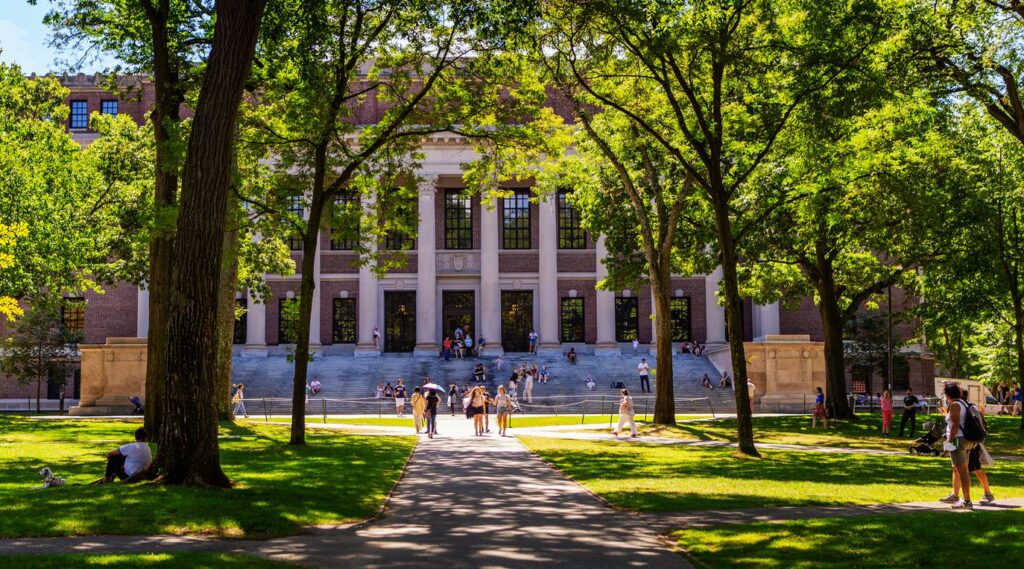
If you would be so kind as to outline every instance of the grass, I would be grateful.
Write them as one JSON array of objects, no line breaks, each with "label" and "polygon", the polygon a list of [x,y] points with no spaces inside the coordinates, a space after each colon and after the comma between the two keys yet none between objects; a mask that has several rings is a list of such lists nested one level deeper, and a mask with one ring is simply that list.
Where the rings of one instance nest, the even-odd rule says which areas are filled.
[{"label": "grass", "polygon": [[773,523],[760,523],[680,531],[672,534],[672,538],[703,566],[718,569],[761,568],[788,568],[826,569],[902,567],[963,569],[1018,566],[1024,555],[1024,540],[1018,539],[1024,532],[1024,511],[1010,511],[965,513],[969,518],[946,512],[935,512],[849,518],[830,518]]},{"label": "grass", "polygon": [[[913,440],[923,434],[920,424],[929,419],[945,420],[939,415],[918,417],[918,433],[913,437],[898,438],[899,416],[894,417],[894,430],[889,440],[881,437],[881,415],[861,414],[859,420],[834,423],[827,429],[811,429],[811,416],[755,417],[753,421],[756,442],[836,447],[840,447],[906,451]],[[721,420],[693,422],[669,427],[658,425],[648,425],[642,428],[643,434],[690,439],[736,441],[736,419],[723,419]],[[993,416],[987,418],[990,433],[985,443],[992,455],[1024,456],[1024,432],[1020,428],[1020,417]]]},{"label": "grass", "polygon": [[[521,428],[536,427],[603,424],[609,424],[609,418],[608,414],[600,415],[546,415],[542,416],[515,414],[512,419],[512,426]],[[327,417],[327,423],[345,425],[403,427],[413,428],[414,424],[411,415],[405,418],[389,417]],[[307,419],[307,426],[314,427],[323,423],[323,419],[310,416]],[[677,421],[705,418],[703,415],[677,415]],[[270,417],[269,423],[290,423],[290,417]],[[491,420],[496,422],[496,417],[492,411]],[[613,415],[613,422],[617,421],[618,415]],[[638,420],[644,419],[642,415],[637,415]]]},{"label": "grass", "polygon": [[296,566],[246,555],[215,553],[162,553],[158,554],[128,554],[106,555],[76,554],[54,555],[21,555],[0,557],[4,567],[8,569],[75,569],[84,568],[119,569],[143,568],[164,569],[212,568],[223,569],[280,569]]},{"label": "grass", "polygon": [[[294,533],[303,526],[355,521],[374,516],[396,481],[415,444],[413,437],[379,437],[356,436],[324,430],[310,430],[306,447],[289,447],[287,429],[255,424],[221,425],[221,464],[237,486],[230,490],[175,487],[149,484],[92,486],[88,484],[103,475],[106,452],[129,439],[140,423],[123,421],[42,420],[5,416],[0,421],[0,538],[97,534],[206,534],[222,536],[267,537]],[[38,469],[47,465],[69,482],[67,486],[38,491]]]},{"label": "grass", "polygon": [[[620,508],[649,512],[783,506],[888,503],[936,499],[949,493],[951,472],[948,459],[909,456],[832,454],[800,451],[773,451],[758,459],[741,457],[728,448],[703,448],[623,442],[585,441],[535,437],[519,437],[529,448],[574,479]],[[1003,461],[987,469],[996,497],[1024,496],[1024,475],[1019,464]]]}]

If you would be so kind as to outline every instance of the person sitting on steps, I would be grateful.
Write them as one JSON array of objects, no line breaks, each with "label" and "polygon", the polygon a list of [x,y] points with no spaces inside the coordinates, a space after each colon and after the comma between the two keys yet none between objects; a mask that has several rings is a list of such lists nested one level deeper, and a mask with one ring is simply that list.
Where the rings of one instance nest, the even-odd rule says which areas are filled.
[{"label": "person sitting on steps", "polygon": [[577,355],[574,348],[571,346],[566,356],[569,363],[575,365],[577,361]]},{"label": "person sitting on steps", "polygon": [[152,453],[147,441],[147,431],[141,427],[135,431],[135,442],[123,445],[107,453],[107,462],[104,477],[94,483],[103,484],[112,482],[115,478],[122,480],[129,479],[147,468],[152,461]]}]

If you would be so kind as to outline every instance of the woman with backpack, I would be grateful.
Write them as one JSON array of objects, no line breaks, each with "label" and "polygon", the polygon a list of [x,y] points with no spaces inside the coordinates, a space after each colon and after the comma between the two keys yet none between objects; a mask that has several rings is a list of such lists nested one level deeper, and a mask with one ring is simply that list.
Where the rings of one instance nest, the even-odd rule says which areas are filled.
[{"label": "woman with backpack", "polygon": [[[993,464],[992,458],[981,442],[969,443],[970,447],[967,460],[967,476],[968,486],[970,482],[969,475],[974,474],[982,486],[984,497],[979,503],[983,505],[990,505],[996,501],[991,491],[987,475],[983,469],[983,464]],[[974,412],[977,408],[969,403],[965,393],[961,390],[962,397],[960,401],[966,413],[963,422],[965,431],[973,430],[972,422],[980,422],[979,426],[983,431],[988,432],[983,415],[979,412]],[[963,486],[956,470],[954,469],[952,483],[953,489],[950,495],[939,500],[941,502],[956,504],[960,503],[959,495]],[[948,413],[952,413],[952,406],[948,409],[943,409]],[[980,435],[974,434],[976,438]]]},{"label": "woman with backpack", "polygon": [[953,503],[952,509],[973,509],[973,504],[970,498],[970,475],[968,470],[969,448],[969,443],[965,435],[966,423],[969,411],[968,405],[962,401],[960,386],[954,383],[945,384],[944,391],[947,408],[945,438],[943,449],[949,452],[953,470],[954,488],[959,484],[963,491],[963,498]]}]

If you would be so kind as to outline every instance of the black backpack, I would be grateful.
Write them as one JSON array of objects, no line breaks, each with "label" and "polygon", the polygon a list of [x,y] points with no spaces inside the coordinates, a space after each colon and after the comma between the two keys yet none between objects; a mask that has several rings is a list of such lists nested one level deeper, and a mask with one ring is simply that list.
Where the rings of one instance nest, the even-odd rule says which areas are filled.
[{"label": "black backpack", "polygon": [[987,428],[984,419],[979,410],[974,404],[968,403],[963,403],[966,409],[966,413],[964,420],[963,436],[966,441],[973,443],[983,443],[987,435]]}]

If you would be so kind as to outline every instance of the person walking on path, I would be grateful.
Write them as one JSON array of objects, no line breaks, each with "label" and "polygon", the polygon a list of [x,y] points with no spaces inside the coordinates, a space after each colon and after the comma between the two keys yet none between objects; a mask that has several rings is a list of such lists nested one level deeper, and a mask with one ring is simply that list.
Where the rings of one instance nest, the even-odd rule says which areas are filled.
[{"label": "person walking on path", "polygon": [[528,370],[525,375],[524,390],[524,397],[526,398],[527,402],[532,404],[533,377],[533,375]]},{"label": "person walking on path", "polygon": [[248,417],[244,402],[244,395],[245,385],[242,383],[237,384],[235,394],[231,401],[235,404],[233,412],[234,416],[243,415],[246,419]]},{"label": "person walking on path", "polygon": [[621,392],[622,397],[619,403],[619,419],[617,428],[613,432],[614,436],[618,436],[624,424],[629,423],[632,437],[637,437],[638,433],[634,418],[635,412],[632,398],[629,394],[627,389],[622,389]]},{"label": "person walking on path", "polygon": [[400,418],[404,417],[405,402],[406,396],[406,389],[403,384],[403,380],[399,377],[396,382],[396,385],[393,390],[394,399],[396,416]]},{"label": "person walking on path", "polygon": [[901,418],[900,437],[904,437],[904,432],[905,426],[908,421],[911,423],[910,436],[912,439],[916,431],[916,414],[919,402],[918,398],[913,395],[912,389],[908,388],[903,401],[904,410]]},{"label": "person walking on path", "polygon": [[424,426],[424,413],[426,409],[426,401],[419,387],[415,387],[411,399],[411,404],[416,434],[420,434],[421,430]]},{"label": "person walking on path", "polygon": [[890,433],[893,416],[893,406],[892,397],[890,391],[887,389],[883,391],[880,401],[880,403],[882,418],[882,430],[884,438],[888,438]]},{"label": "person walking on path", "polygon": [[494,399],[494,403],[496,408],[498,428],[499,428],[499,436],[506,437],[508,418],[511,407],[511,401],[504,386],[499,386],[497,394]]},{"label": "person walking on path", "polygon": [[425,403],[425,409],[426,427],[428,438],[433,438],[437,433],[437,421],[438,407],[440,399],[435,389],[428,389],[427,394],[424,399]]},{"label": "person walking on path", "polygon": [[823,391],[821,387],[816,387],[815,401],[812,413],[812,429],[816,428],[817,420],[821,420],[825,429],[828,427],[828,421],[825,408]]},{"label": "person walking on path", "polygon": [[460,398],[459,397],[458,390],[456,384],[451,384],[448,393],[448,405],[451,411],[451,416],[455,417],[456,406]]},{"label": "person walking on path", "polygon": [[963,432],[968,411],[967,405],[962,401],[960,386],[954,383],[945,384],[943,392],[946,400],[947,406],[945,438],[943,449],[949,452],[952,465],[954,484],[954,489],[958,483],[963,492],[963,498],[956,501],[953,505],[953,509],[973,509],[970,493],[971,487],[968,465],[969,444],[964,437]]},{"label": "person walking on path", "polygon": [[643,393],[650,393],[649,373],[650,369],[645,358],[642,358],[637,367],[639,375],[641,391]]},{"label": "person walking on path", "polygon": [[474,424],[474,430],[475,436],[484,436],[483,420],[484,408],[486,398],[483,391],[483,387],[477,386],[470,391],[469,400],[469,408],[468,413]]}]

